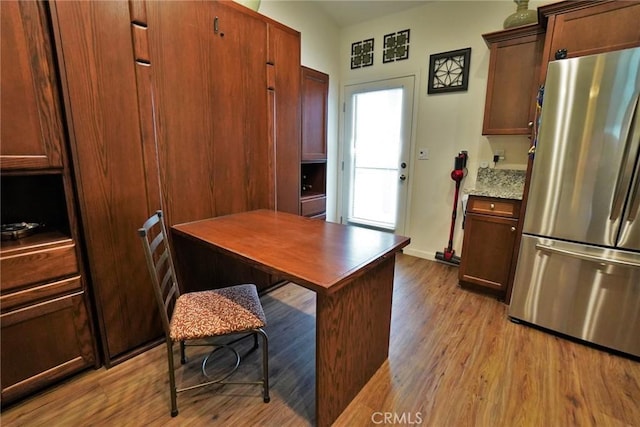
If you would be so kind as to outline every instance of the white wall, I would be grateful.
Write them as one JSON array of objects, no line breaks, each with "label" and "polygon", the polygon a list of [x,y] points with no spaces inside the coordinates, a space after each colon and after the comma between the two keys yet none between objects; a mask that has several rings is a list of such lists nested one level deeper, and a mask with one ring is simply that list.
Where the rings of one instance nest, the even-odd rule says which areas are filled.
[{"label": "white wall", "polygon": [[328,160],[327,165],[327,190],[328,194],[327,207],[327,220],[336,221],[336,199],[338,171],[337,167],[338,161],[338,113],[340,81],[340,29],[323,10],[313,3],[301,1],[262,0],[259,10],[260,13],[301,32],[301,63],[305,66],[328,74],[330,83],[329,94],[327,134]]},{"label": "white wall", "polygon": [[[413,239],[411,245],[405,249],[405,253],[430,259],[447,245],[455,183],[449,176],[454,166],[454,158],[460,150],[467,150],[469,154],[468,175],[462,183],[463,187],[474,186],[478,164],[483,161],[491,162],[494,150],[504,149],[506,158],[498,167],[524,169],[527,161],[528,138],[520,136],[485,137],[481,136],[489,58],[489,51],[481,35],[485,33],[501,30],[504,19],[516,9],[513,1],[436,1],[386,17],[340,29],[313,3],[298,1],[263,0],[260,12],[302,32],[302,64],[329,74],[331,79],[329,123],[328,220],[339,218],[341,176],[337,173],[342,141],[341,93],[345,84],[359,83],[415,73],[418,85],[415,105],[417,110],[412,145],[413,156],[410,162],[410,192],[405,234]],[[472,47],[469,91],[427,96],[426,82],[428,74],[429,54]],[[386,64],[382,63],[383,35],[409,28],[411,32],[410,54],[407,60]],[[373,66],[355,70],[350,70],[350,55],[351,43],[374,37],[375,57]],[[459,210],[453,248],[460,254],[463,231],[460,226],[462,214]],[[429,148],[430,160],[417,160],[417,148]],[[529,8],[533,9],[549,1],[530,3]]]}]

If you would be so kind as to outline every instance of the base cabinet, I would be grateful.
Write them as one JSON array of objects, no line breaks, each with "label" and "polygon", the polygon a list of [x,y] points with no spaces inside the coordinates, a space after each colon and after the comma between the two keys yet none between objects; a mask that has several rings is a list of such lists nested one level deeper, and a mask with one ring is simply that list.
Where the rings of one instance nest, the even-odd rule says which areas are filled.
[{"label": "base cabinet", "polygon": [[[26,395],[93,364],[95,360],[92,337],[90,330],[88,313],[85,308],[83,290],[4,313],[0,316],[1,330],[0,340],[1,358],[2,403],[6,404]],[[66,283],[52,283],[30,291],[34,297],[40,292],[57,285],[76,285],[80,289],[80,280],[79,275]],[[15,299],[25,298],[25,295],[14,295]]]},{"label": "base cabinet", "polygon": [[493,294],[501,298],[505,297],[511,271],[511,266],[519,214],[520,200],[499,199],[475,196],[470,196],[465,221],[464,237],[459,274],[459,282],[461,286],[483,291]]}]

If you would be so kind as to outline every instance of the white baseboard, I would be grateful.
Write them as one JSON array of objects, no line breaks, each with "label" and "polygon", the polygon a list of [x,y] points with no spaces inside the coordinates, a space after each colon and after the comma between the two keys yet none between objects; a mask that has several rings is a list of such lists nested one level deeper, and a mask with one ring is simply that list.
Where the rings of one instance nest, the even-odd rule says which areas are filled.
[{"label": "white baseboard", "polygon": [[435,252],[426,251],[418,250],[410,248],[404,248],[403,251],[404,254],[421,258],[429,260],[434,260],[435,258]]}]

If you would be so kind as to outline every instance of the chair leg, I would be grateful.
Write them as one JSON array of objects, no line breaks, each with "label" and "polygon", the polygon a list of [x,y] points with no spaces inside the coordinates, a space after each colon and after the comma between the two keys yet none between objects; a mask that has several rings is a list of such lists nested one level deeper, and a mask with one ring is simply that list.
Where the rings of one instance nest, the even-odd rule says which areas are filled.
[{"label": "chair leg", "polygon": [[265,331],[261,329],[256,329],[262,337],[263,350],[262,354],[263,360],[263,400],[266,404],[270,402],[269,389],[269,381],[268,358],[268,337]]},{"label": "chair leg", "polygon": [[180,341],[180,346],[181,364],[183,364],[187,363],[187,359],[185,350],[186,346],[184,341]]},{"label": "chair leg", "polygon": [[169,377],[170,388],[171,408],[171,416],[174,417],[178,415],[177,400],[177,392],[175,376],[175,370],[173,356],[173,343],[168,337],[166,342],[167,348],[168,361]]},{"label": "chair leg", "polygon": [[254,333],[253,336],[254,341],[254,345],[252,349],[249,351],[253,351],[255,350],[259,347],[258,340],[258,333]]}]

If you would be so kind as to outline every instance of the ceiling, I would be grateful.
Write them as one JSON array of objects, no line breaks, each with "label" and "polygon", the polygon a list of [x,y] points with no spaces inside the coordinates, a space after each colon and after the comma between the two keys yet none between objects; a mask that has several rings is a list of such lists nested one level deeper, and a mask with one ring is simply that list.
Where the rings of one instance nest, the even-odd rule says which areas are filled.
[{"label": "ceiling", "polygon": [[335,20],[339,27],[343,27],[367,21],[423,5],[429,0],[312,0],[331,17]]}]

